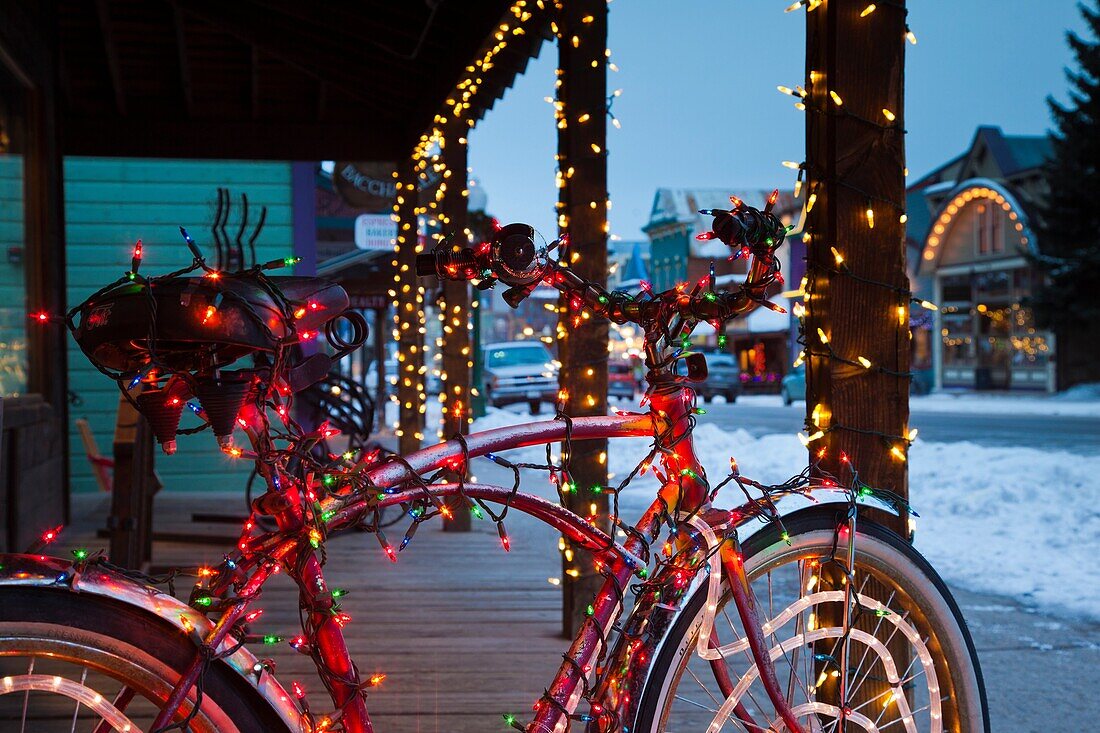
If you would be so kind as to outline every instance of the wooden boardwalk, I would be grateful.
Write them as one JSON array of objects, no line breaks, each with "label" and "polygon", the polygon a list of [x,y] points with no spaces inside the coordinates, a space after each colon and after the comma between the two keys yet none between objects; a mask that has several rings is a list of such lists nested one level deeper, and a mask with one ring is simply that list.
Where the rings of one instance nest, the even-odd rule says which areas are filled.
[{"label": "wooden boardwalk", "polygon": [[[353,620],[344,631],[362,674],[385,673],[386,680],[369,698],[368,705],[378,733],[457,733],[505,730],[501,715],[509,711],[525,719],[531,706],[551,680],[568,642],[560,636],[561,592],[546,579],[561,574],[556,532],[536,521],[514,512],[506,523],[512,542],[512,552],[503,552],[493,523],[476,521],[471,533],[444,533],[436,522],[422,526],[396,564],[389,563],[372,533],[352,533],[329,542],[326,575],[330,585],[352,591],[341,603]],[[156,501],[156,531],[227,535],[237,531],[236,525],[191,523],[191,513],[244,513],[243,489],[233,492],[203,493],[161,492]],[[55,554],[66,555],[72,547],[104,548],[107,542],[94,537],[104,523],[110,497],[101,494],[73,496],[74,523],[64,534]],[[253,630],[290,637],[297,633],[297,590],[283,575],[270,581],[258,606],[266,611]],[[275,659],[277,676],[288,689],[292,680],[300,680],[309,692],[312,709],[324,713],[330,705],[307,657],[296,653],[285,643],[275,647],[253,646],[255,654]],[[157,542],[153,562],[159,566],[192,566],[217,563],[228,546]],[[478,466],[478,477],[492,479],[492,466]],[[404,531],[394,527],[386,536],[396,545]],[[184,597],[190,588],[186,582],[176,593]]]}]

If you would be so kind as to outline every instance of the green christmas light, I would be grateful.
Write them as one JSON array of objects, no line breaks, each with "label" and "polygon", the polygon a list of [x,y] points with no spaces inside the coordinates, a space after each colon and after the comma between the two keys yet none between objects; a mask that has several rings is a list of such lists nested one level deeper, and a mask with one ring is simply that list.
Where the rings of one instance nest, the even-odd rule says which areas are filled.
[{"label": "green christmas light", "polygon": [[478,506],[474,505],[471,509],[471,513],[478,519],[483,519],[483,514]]},{"label": "green christmas light", "polygon": [[320,516],[321,520],[327,523],[335,516],[335,511],[331,510],[328,510],[323,512]]},{"label": "green christmas light", "polygon": [[725,334],[719,334],[717,341],[718,346],[721,347],[726,346],[727,338]]},{"label": "green christmas light", "polygon": [[515,715],[507,713],[502,716],[505,723],[509,726],[515,726],[517,719]]},{"label": "green christmas light", "polygon": [[83,561],[87,558],[89,554],[87,549],[81,548],[76,549],[72,550],[72,554],[75,559],[79,561]]},{"label": "green christmas light", "polygon": [[266,645],[275,645],[280,643],[283,641],[283,637],[276,635],[269,634],[264,636],[261,642]]},{"label": "green christmas light", "polygon": [[592,604],[588,604],[585,611],[587,616],[593,616],[594,614],[594,608]]},{"label": "green christmas light", "polygon": [[194,600],[194,605],[205,607],[210,607],[213,603],[213,597],[205,595],[198,597]]}]

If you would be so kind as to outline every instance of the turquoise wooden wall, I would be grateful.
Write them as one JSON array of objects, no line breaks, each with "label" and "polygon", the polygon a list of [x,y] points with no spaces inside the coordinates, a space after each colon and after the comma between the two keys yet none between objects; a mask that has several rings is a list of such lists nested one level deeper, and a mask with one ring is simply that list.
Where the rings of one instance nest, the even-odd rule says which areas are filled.
[{"label": "turquoise wooden wall", "polygon": [[[203,251],[212,256],[210,225],[214,218],[218,186],[229,188],[235,200],[227,231],[233,236],[239,223],[239,196],[246,192],[251,206],[249,220],[255,222],[261,204],[268,207],[267,221],[256,245],[260,262],[293,255],[291,166],[290,162],[148,160],[89,158],[65,159],[65,218],[67,243],[68,301],[72,306],[129,269],[133,243],[140,238],[144,245],[143,274],[159,274],[188,264],[191,258],[177,228],[184,225]],[[243,487],[250,467],[221,455],[209,431],[192,436],[181,436],[176,456],[157,454],[156,471],[168,490],[209,490]],[[71,418],[87,417],[102,452],[110,453],[119,393],[114,383],[94,369],[70,339],[69,361],[70,387],[83,403],[70,408]],[[73,491],[97,491],[78,432],[70,425],[71,474]]]},{"label": "turquoise wooden wall", "polygon": [[9,247],[23,247],[23,205],[22,156],[0,156],[0,396],[20,394],[25,390],[25,335],[27,306],[25,302],[24,265],[10,263],[8,257]]}]

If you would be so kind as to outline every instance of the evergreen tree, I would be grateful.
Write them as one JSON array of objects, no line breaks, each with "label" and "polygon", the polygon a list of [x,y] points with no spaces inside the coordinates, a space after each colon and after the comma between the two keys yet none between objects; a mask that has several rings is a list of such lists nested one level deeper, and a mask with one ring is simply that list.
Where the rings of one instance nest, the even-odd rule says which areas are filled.
[{"label": "evergreen tree", "polygon": [[1078,326],[1090,321],[1100,322],[1100,202],[1100,47],[1100,0],[1092,0],[1091,7],[1077,6],[1089,27],[1091,39],[1084,39],[1072,32],[1067,33],[1067,40],[1074,53],[1079,69],[1065,71],[1070,84],[1069,104],[1064,106],[1047,97],[1056,129],[1052,134],[1054,154],[1046,169],[1050,192],[1040,209],[1037,230],[1040,253],[1032,259],[1039,268],[1048,275],[1048,282],[1036,291],[1032,303],[1039,326]]}]

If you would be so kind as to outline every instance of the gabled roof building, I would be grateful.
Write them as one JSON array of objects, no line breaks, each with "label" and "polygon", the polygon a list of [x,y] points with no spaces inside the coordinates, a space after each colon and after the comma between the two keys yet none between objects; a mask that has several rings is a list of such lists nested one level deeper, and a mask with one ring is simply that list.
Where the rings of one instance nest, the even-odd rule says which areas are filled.
[{"label": "gabled roof building", "polygon": [[914,335],[913,368],[919,372],[923,369],[936,389],[1056,391],[1055,336],[1035,326],[1026,302],[1041,277],[1025,256],[1041,247],[1031,226],[1037,205],[1048,192],[1042,166],[1052,148],[1048,137],[1005,135],[999,127],[980,126],[967,150],[909,186],[907,236],[914,289],[940,307]]}]

